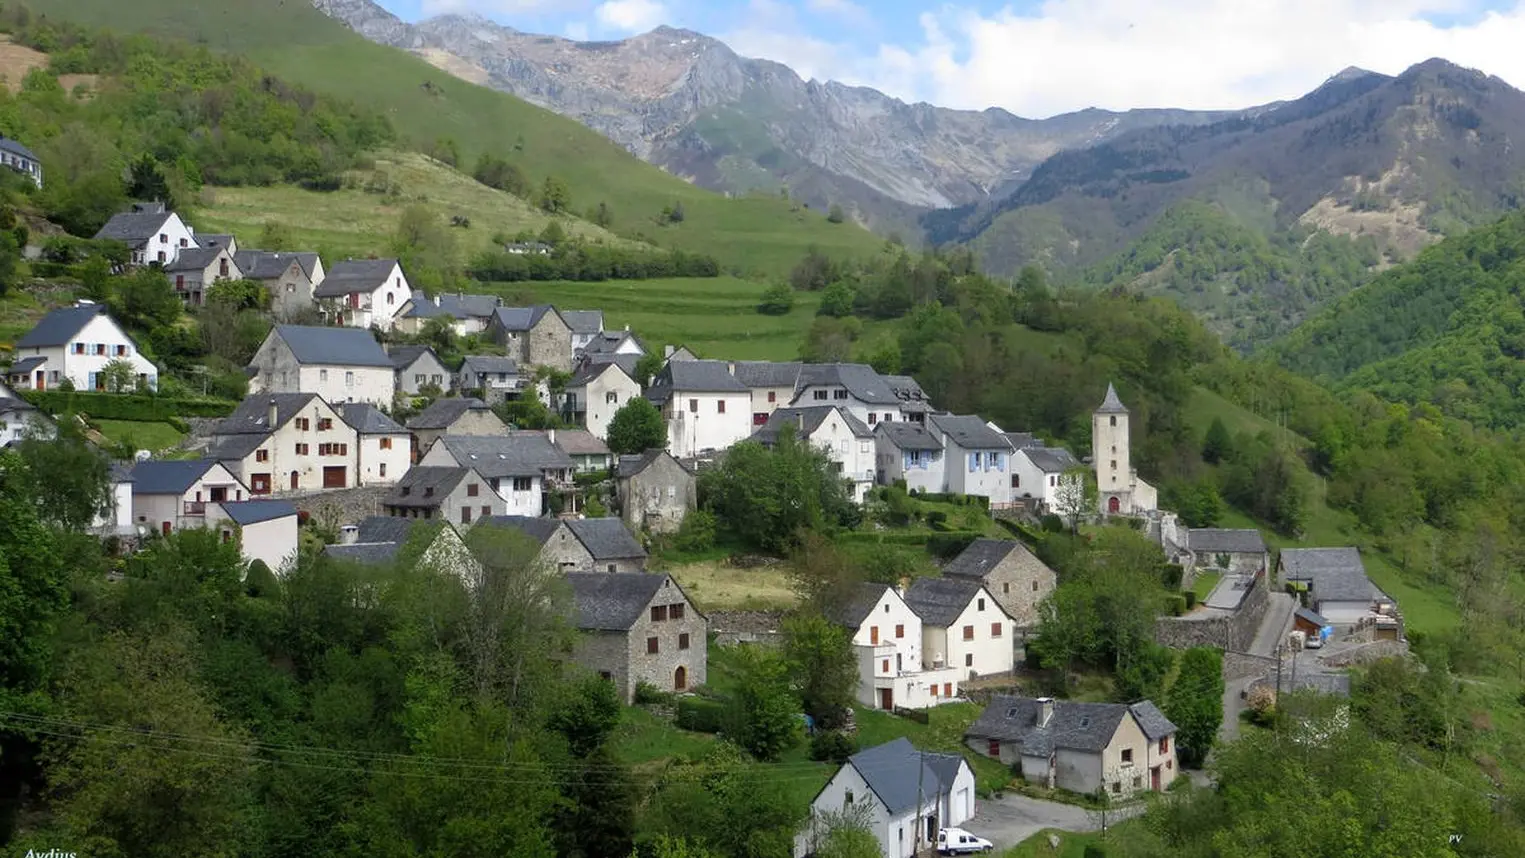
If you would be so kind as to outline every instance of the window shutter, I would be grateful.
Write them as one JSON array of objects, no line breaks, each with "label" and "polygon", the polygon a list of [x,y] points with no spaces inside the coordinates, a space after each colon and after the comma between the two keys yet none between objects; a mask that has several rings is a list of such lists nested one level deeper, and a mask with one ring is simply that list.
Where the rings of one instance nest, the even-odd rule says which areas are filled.
[{"label": "window shutter", "polygon": [[979,453],[971,453],[969,456],[969,464],[968,469],[971,473],[977,471],[979,464]]},{"label": "window shutter", "polygon": [[995,455],[997,471],[1005,473],[1005,467],[1006,457],[999,453]]}]

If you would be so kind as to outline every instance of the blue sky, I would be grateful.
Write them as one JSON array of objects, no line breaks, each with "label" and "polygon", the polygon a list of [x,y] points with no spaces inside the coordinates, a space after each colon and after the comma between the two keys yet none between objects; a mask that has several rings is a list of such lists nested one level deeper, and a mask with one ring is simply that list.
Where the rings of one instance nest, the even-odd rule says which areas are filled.
[{"label": "blue sky", "polygon": [[580,38],[622,38],[662,24],[690,28],[722,39],[740,53],[785,62],[803,77],[874,86],[896,97],[970,109],[998,106],[1023,116],[1042,116],[1092,106],[1120,109],[1139,107],[1231,108],[1297,96],[1351,64],[1390,74],[1436,55],[1525,85],[1525,0],[942,0],[482,0],[378,0],[387,9],[409,21],[441,13],[475,13],[520,30]]}]

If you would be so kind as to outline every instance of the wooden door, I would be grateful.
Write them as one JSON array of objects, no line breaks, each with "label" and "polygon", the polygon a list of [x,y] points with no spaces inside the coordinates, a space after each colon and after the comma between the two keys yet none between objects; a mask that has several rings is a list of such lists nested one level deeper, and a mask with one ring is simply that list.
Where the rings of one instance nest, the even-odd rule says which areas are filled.
[{"label": "wooden door", "polygon": [[1151,789],[1157,792],[1161,790],[1161,783],[1162,779],[1160,766],[1156,766],[1151,769]]},{"label": "wooden door", "polygon": [[894,706],[893,699],[893,690],[889,688],[880,689],[880,708],[886,711],[893,710]]},{"label": "wooden door", "polygon": [[294,470],[290,472],[289,481],[290,490],[295,491],[299,488],[299,472]]},{"label": "wooden door", "polygon": [[344,466],[325,466],[323,469],[323,482],[322,484],[324,488],[344,488],[346,485],[347,468]]}]

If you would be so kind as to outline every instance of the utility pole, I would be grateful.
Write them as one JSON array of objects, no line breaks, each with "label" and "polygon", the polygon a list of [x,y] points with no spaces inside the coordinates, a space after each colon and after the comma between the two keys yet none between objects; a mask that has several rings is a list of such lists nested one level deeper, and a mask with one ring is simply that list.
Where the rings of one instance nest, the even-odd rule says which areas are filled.
[{"label": "utility pole", "polygon": [[924,751],[918,749],[917,804],[917,810],[912,842],[912,854],[916,855],[920,853],[918,845],[922,829],[922,812],[924,804],[923,795],[923,777],[925,769]]}]

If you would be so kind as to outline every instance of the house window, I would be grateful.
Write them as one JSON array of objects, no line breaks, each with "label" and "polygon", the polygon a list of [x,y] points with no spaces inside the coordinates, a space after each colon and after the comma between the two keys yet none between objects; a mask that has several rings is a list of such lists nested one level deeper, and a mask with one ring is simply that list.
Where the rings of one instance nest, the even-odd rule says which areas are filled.
[{"label": "house window", "polygon": [[618,392],[611,391],[606,393],[606,404],[618,404]]},{"label": "house window", "polygon": [[384,463],[380,463],[378,467],[379,477],[386,477],[387,473],[387,465]]},{"label": "house window", "polygon": [[1111,790],[1113,794],[1121,794],[1121,781],[1117,781],[1112,783]]},{"label": "house window", "polygon": [[1142,776],[1134,776],[1132,785],[1134,789],[1138,789],[1142,788]]},{"label": "house window", "polygon": [[382,450],[392,450],[392,439],[388,436],[383,438],[379,439],[379,448]]},{"label": "house window", "polygon": [[1115,459],[1110,460],[1110,469],[1117,469],[1117,463]]},{"label": "house window", "polygon": [[685,618],[685,605],[682,603],[677,603],[669,606],[669,615],[672,620],[681,620]]},{"label": "house window", "polygon": [[1124,766],[1133,765],[1133,749],[1130,748],[1121,750],[1121,761]]},{"label": "house window", "polygon": [[966,667],[973,667],[973,653],[966,653],[964,661]]},{"label": "house window", "polygon": [[878,626],[871,626],[870,631],[870,637],[871,645],[877,645],[879,642],[879,630]]},{"label": "house window", "polygon": [[269,462],[269,451],[264,449],[256,450],[255,456],[256,462]]},{"label": "house window", "polygon": [[690,399],[689,402],[689,409],[688,409],[690,413],[698,413],[698,399]]},{"label": "house window", "polygon": [[876,423],[877,419],[877,414],[870,412],[868,415],[868,423],[872,425]]},{"label": "house window", "polygon": [[659,639],[656,637],[648,637],[646,642],[647,644],[647,654],[659,654]]},{"label": "house window", "polygon": [[845,791],[844,804],[851,805],[854,801],[854,795],[852,790]]},{"label": "house window", "polygon": [[1159,752],[1161,755],[1168,754],[1170,750],[1170,740],[1168,736],[1160,739],[1159,744]]},{"label": "house window", "polygon": [[999,757],[1000,753],[1000,743],[998,739],[988,739],[987,751],[989,756],[994,757]]},{"label": "house window", "polygon": [[477,497],[479,493],[479,484],[472,483],[467,485],[467,497]]},{"label": "house window", "polygon": [[177,274],[175,278],[175,288],[181,292],[185,289],[185,276]]},{"label": "house window", "polygon": [[296,428],[300,431],[309,431],[310,427],[310,422],[308,418],[297,418],[295,421]]},{"label": "house window", "polygon": [[168,244],[168,235],[162,232],[159,236],[159,242],[162,244]]},{"label": "house window", "polygon": [[767,402],[772,403],[776,402],[776,391],[769,391],[767,394]]},{"label": "house window", "polygon": [[347,371],[345,375],[345,383],[347,387],[354,387],[354,371]]},{"label": "house window", "polygon": [[229,276],[229,267],[227,259],[220,259],[219,268],[219,275],[225,278]]},{"label": "house window", "polygon": [[991,638],[999,638],[1003,637],[1003,624],[999,622],[991,623]]},{"label": "house window", "polygon": [[962,634],[963,640],[968,641],[974,640],[974,625],[967,625],[963,627]]},{"label": "house window", "polygon": [[726,413],[726,402],[723,400],[718,400],[717,403],[717,413]]},{"label": "house window", "polygon": [[319,374],[319,378],[320,382],[326,382],[328,379],[328,371],[325,369],[320,369]]},{"label": "house window", "polygon": [[848,392],[845,390],[835,390],[833,393],[833,400],[846,400],[848,397]]},{"label": "house window", "polygon": [[464,524],[469,524],[472,519],[472,513],[470,507],[463,506],[460,511],[460,521]]},{"label": "house window", "polygon": [[127,347],[123,345],[116,345],[115,348],[115,355],[120,357],[121,356],[125,356],[127,353]]},{"label": "house window", "polygon": [[977,610],[981,612],[985,610],[986,606],[984,597],[977,600]]},{"label": "house window", "polygon": [[824,401],[828,399],[828,392],[824,390],[817,390],[813,392],[813,399],[819,401]]},{"label": "house window", "polygon": [[1038,592],[1040,588],[1039,582],[1035,580],[1036,581],[1031,582],[1031,588],[1032,592]]},{"label": "house window", "polygon": [[889,659],[882,659],[881,673],[889,673]]},{"label": "house window", "polygon": [[318,424],[318,431],[330,431],[333,427],[333,422],[331,418],[320,418]]},{"label": "house window", "polygon": [[532,490],[532,478],[526,477],[514,477],[512,485],[512,490],[516,492],[527,492]]},{"label": "house window", "polygon": [[668,617],[667,612],[667,606],[661,605],[650,607],[650,615],[651,621],[656,622],[666,621]]},{"label": "house window", "polygon": [[393,305],[395,301],[395,295],[389,291],[386,295],[386,303],[389,305]]},{"label": "house window", "polygon": [[943,688],[943,697],[952,697],[952,683],[944,683]]},{"label": "house window", "polygon": [[1010,586],[1009,582],[1003,582],[1002,586],[1002,590],[1003,594],[1009,594],[1010,590]]},{"label": "house window", "polygon": [[295,454],[298,456],[305,456],[309,454],[310,446],[305,443],[295,444]]},{"label": "house window", "polygon": [[904,624],[897,624],[895,627],[895,639],[902,639],[904,636]]},{"label": "house window", "polygon": [[690,634],[685,632],[679,634],[678,643],[678,648],[681,650],[688,650],[690,647]]},{"label": "house window", "polygon": [[1012,474],[1010,480],[1010,484],[1012,488],[1020,488],[1020,476],[1016,474]]},{"label": "house window", "polygon": [[1110,422],[1110,426],[1116,427],[1117,423],[1117,419],[1115,415],[1109,417]]},{"label": "house window", "polygon": [[81,343],[75,343],[73,347],[73,353],[79,355],[85,354],[86,349],[85,344]]}]

